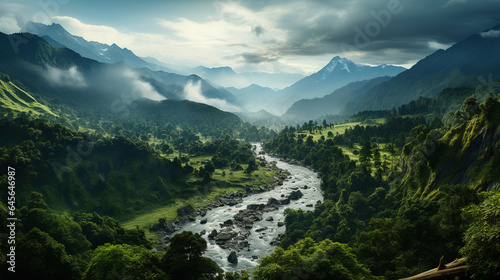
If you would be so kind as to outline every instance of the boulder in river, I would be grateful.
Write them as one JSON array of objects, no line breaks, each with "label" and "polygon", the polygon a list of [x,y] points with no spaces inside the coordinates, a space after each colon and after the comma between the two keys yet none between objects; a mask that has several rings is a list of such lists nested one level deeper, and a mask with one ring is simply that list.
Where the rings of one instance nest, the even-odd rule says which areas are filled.
[{"label": "boulder in river", "polygon": [[171,223],[166,223],[165,226],[165,230],[167,233],[168,234],[175,232],[175,226]]},{"label": "boulder in river", "polygon": [[200,212],[200,216],[203,217],[207,214],[207,209],[202,209],[198,212]]},{"label": "boulder in river", "polygon": [[200,223],[201,224],[205,224],[209,221],[205,218],[201,220]]},{"label": "boulder in river", "polygon": [[284,223],[280,221],[280,222],[277,223],[277,226],[280,227],[284,226]]},{"label": "boulder in river", "polygon": [[271,215],[270,217],[266,218],[266,221],[274,221],[274,219]]},{"label": "boulder in river", "polygon": [[213,229],[215,230],[211,230],[213,231],[208,235],[208,239],[215,239],[215,238],[218,234],[217,230]]},{"label": "boulder in river", "polygon": [[235,251],[232,251],[229,255],[227,259],[228,261],[229,262],[233,264],[237,264],[238,263],[238,259]]},{"label": "boulder in river", "polygon": [[226,226],[232,226],[233,224],[233,220],[229,219],[225,221],[224,224]]},{"label": "boulder in river", "polygon": [[292,200],[296,200],[300,199],[303,195],[303,193],[299,190],[295,190],[297,191],[292,191],[289,196],[289,199]]},{"label": "boulder in river", "polygon": [[264,209],[266,205],[264,204],[249,204],[247,207],[247,209],[252,210],[262,210]]},{"label": "boulder in river", "polygon": [[267,205],[270,206],[274,205],[278,205],[280,204],[278,200],[274,198],[273,199],[272,197],[268,199]]},{"label": "boulder in river", "polygon": [[280,204],[282,205],[286,205],[290,204],[290,199],[288,198],[286,199],[280,200]]},{"label": "boulder in river", "polygon": [[255,230],[256,232],[260,232],[264,231],[268,229],[268,227],[263,227]]},{"label": "boulder in river", "polygon": [[217,234],[216,239],[218,241],[226,241],[231,239],[237,235],[235,232],[221,232]]}]

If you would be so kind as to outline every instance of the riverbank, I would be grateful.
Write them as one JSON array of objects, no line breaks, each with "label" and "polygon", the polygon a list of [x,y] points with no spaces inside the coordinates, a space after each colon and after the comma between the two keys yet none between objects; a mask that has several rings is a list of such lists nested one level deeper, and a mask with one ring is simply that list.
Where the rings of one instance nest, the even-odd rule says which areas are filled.
[{"label": "riverbank", "polygon": [[[309,211],[314,209],[317,203],[321,203],[323,199],[320,187],[320,180],[318,174],[303,166],[289,163],[266,154],[260,156],[268,162],[276,162],[276,167],[289,173],[280,184],[274,185],[262,192],[249,194],[244,197],[228,197],[229,201],[237,202],[214,208],[191,219],[180,225],[178,230],[165,237],[166,240],[178,232],[187,230],[199,233],[208,241],[208,248],[205,255],[217,262],[219,266],[228,271],[236,271],[253,268],[260,257],[270,254],[279,243],[280,236],[285,232],[284,211],[287,208]],[[232,256],[233,264],[228,260],[228,256]],[[257,153],[262,150],[258,144]]]},{"label": "riverbank", "polygon": [[[259,169],[248,175],[241,171],[227,172],[226,176],[219,175],[226,170],[216,170],[215,180],[203,185],[199,182],[191,181],[186,188],[185,193],[168,202],[163,205],[151,206],[129,218],[119,221],[125,229],[132,229],[138,227],[145,230],[147,238],[154,244],[157,244],[159,239],[164,236],[165,232],[149,231],[153,225],[158,223],[160,219],[164,219],[166,223],[171,223],[176,228],[187,221],[192,220],[194,216],[202,214],[203,210],[207,210],[234,203],[234,193],[239,193],[243,195],[267,191],[284,180],[288,175],[285,171],[278,169],[274,163],[266,161],[264,165],[258,159]],[[186,211],[180,210],[181,214],[185,213],[188,215],[180,215],[178,210],[189,206],[193,209],[185,208]]]}]

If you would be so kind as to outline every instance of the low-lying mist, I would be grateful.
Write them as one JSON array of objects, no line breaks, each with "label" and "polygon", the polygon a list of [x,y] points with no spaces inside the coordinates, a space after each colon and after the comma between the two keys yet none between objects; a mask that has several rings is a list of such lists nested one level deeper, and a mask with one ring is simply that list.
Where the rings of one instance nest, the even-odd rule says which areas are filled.
[{"label": "low-lying mist", "polygon": [[194,81],[188,81],[184,88],[184,98],[191,101],[202,103],[216,107],[221,110],[235,112],[241,111],[241,108],[234,105],[230,104],[226,101],[221,99],[212,98],[208,98],[203,95],[202,90],[201,81],[192,82]]}]

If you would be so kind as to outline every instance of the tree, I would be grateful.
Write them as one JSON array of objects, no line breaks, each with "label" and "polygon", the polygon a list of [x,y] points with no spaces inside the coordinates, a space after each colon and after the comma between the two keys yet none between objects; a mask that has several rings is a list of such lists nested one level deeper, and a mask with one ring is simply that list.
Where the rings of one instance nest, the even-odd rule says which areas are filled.
[{"label": "tree", "polygon": [[393,145],[390,142],[387,146],[387,150],[391,156],[392,168],[396,167],[395,166],[394,161],[394,159],[396,152]]},{"label": "tree", "polygon": [[82,278],[83,280],[100,279],[148,279],[164,279],[166,274],[158,268],[159,258],[149,250],[141,246],[132,246],[127,244],[119,245],[106,244],[99,247],[94,251]]},{"label": "tree", "polygon": [[377,148],[375,148],[373,152],[373,158],[375,167],[377,167],[377,168],[381,166],[381,157],[380,150]]},{"label": "tree", "polygon": [[350,248],[345,244],[335,243],[327,239],[319,243],[310,238],[306,238],[293,245],[287,250],[278,247],[272,254],[262,258],[259,265],[255,268],[254,273],[255,279],[261,280],[296,279],[379,279],[371,274],[370,271],[357,261],[357,259]]},{"label": "tree", "polygon": [[480,104],[478,100],[474,97],[469,97],[471,98],[466,99],[462,105],[462,111],[465,112],[467,118],[470,119],[476,114],[478,114],[480,111]]},{"label": "tree", "polygon": [[33,192],[31,195],[32,200],[28,201],[28,206],[22,207],[20,210],[20,215],[23,222],[24,229],[27,231],[36,227],[42,231],[47,233],[58,242],[64,245],[66,251],[70,254],[80,254],[91,248],[91,244],[82,233],[82,228],[72,218],[72,217],[65,213],[60,214],[47,208],[47,205],[40,193]]},{"label": "tree", "polygon": [[360,162],[366,165],[370,165],[370,160],[372,157],[372,153],[371,149],[372,149],[370,141],[365,141],[361,150],[360,151]]},{"label": "tree", "polygon": [[487,192],[483,194],[486,197],[484,201],[478,205],[472,205],[464,209],[463,214],[466,219],[470,221],[470,226],[467,230],[464,237],[465,245],[460,252],[468,257],[468,262],[471,266],[471,271],[474,279],[500,279],[500,244],[500,192],[495,192]]},{"label": "tree", "polygon": [[184,231],[184,232],[177,234],[171,239],[171,243],[161,260],[161,265],[165,272],[173,278],[171,279],[178,279],[195,280],[204,278],[207,279],[223,279],[223,271],[217,264],[210,259],[202,256],[203,252],[207,249],[206,241],[197,233],[194,234],[189,231]]},{"label": "tree", "polygon": [[398,233],[394,228],[394,223],[392,219],[380,219],[372,218],[369,224],[373,231],[366,231],[362,232],[357,236],[355,246],[357,255],[363,263],[370,267],[374,274],[378,275],[382,275],[388,270],[395,270],[395,266],[394,262],[400,250],[400,238]]},{"label": "tree", "polygon": [[255,159],[253,159],[248,162],[247,170],[246,168],[245,173],[250,174],[255,170],[259,169],[258,168],[257,163],[256,165]]},{"label": "tree", "polygon": [[17,255],[16,263],[17,264],[15,275],[16,279],[33,279],[34,275],[38,279],[56,280],[59,279],[80,279],[81,273],[75,258],[67,255],[64,245],[59,243],[48,234],[35,227],[21,239],[16,249]]},{"label": "tree", "polygon": [[431,129],[437,129],[442,127],[443,125],[443,123],[441,119],[437,116],[435,116],[431,121],[429,125]]}]

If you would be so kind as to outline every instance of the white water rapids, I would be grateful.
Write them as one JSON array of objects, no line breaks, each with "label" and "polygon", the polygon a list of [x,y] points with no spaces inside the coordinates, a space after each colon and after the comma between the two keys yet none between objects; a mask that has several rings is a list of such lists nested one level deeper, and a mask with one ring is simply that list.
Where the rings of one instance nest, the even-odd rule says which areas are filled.
[{"label": "white water rapids", "polygon": [[[178,232],[186,231],[190,231],[199,233],[205,230],[206,234],[202,236],[208,243],[208,247],[205,256],[209,257],[213,260],[222,268],[227,271],[238,271],[253,268],[258,264],[258,258],[269,254],[273,252],[276,247],[269,244],[278,237],[278,235],[285,232],[285,226],[278,227],[278,222],[284,222],[284,211],[286,208],[301,209],[308,211],[315,209],[309,205],[315,205],[317,201],[323,201],[323,196],[320,187],[320,180],[318,174],[311,170],[305,167],[284,162],[278,158],[266,154],[262,156],[268,161],[276,161],[278,168],[288,171],[290,175],[281,186],[277,186],[273,190],[248,196],[243,198],[243,202],[234,206],[225,206],[212,209],[208,211],[205,217],[196,216],[196,221],[184,224]],[[298,200],[291,200],[290,204],[281,206],[277,211],[265,212],[262,216],[263,219],[254,223],[250,234],[247,239],[250,245],[249,250],[245,249],[237,252],[238,264],[232,264],[228,262],[227,258],[232,250],[230,249],[225,250],[216,245],[213,240],[208,240],[208,234],[214,229],[221,231],[220,223],[221,224],[230,219],[241,210],[246,209],[248,204],[266,204],[269,198],[275,198],[279,200],[289,196],[291,192],[298,189],[303,193],[303,197]],[[262,150],[260,144],[252,143],[256,148],[257,155]],[[204,217],[209,221],[205,224],[199,223]],[[273,221],[265,221],[269,216],[273,217]],[[259,232],[255,231],[265,227],[269,228]],[[305,184],[309,187],[304,188]]]}]

